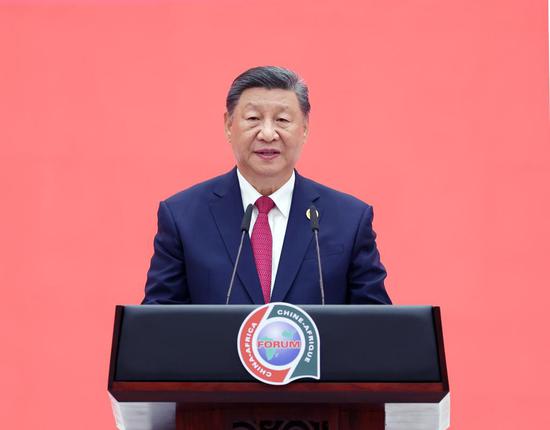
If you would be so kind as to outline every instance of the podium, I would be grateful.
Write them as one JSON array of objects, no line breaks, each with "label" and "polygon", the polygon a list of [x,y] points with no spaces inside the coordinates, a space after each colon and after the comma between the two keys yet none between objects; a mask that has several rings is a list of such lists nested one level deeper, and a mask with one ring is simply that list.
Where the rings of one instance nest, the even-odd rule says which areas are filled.
[{"label": "podium", "polygon": [[320,380],[303,379],[280,386],[268,385],[254,380],[241,363],[237,351],[237,336],[241,324],[256,305],[148,305],[116,307],[108,387],[118,428],[122,430],[203,430],[210,429],[255,430],[333,430],[370,429],[403,430],[440,430],[449,428],[450,401],[440,313],[439,307],[423,306],[348,305],[301,305],[318,326],[320,341]]}]

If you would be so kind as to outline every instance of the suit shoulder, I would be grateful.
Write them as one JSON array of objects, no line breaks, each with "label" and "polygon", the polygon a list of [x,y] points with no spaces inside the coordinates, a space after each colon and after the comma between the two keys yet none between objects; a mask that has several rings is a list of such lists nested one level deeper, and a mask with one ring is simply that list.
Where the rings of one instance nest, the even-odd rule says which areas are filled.
[{"label": "suit shoulder", "polygon": [[214,191],[221,181],[231,174],[231,172],[214,177],[191,186],[165,199],[163,202],[170,206],[179,206],[202,200],[210,196],[212,196]]},{"label": "suit shoulder", "polygon": [[319,194],[321,198],[329,199],[334,202],[338,204],[343,205],[349,209],[354,209],[358,210],[363,211],[368,208],[371,208],[371,205],[350,194],[339,191],[319,183],[307,178],[302,178],[310,187],[316,190]]}]

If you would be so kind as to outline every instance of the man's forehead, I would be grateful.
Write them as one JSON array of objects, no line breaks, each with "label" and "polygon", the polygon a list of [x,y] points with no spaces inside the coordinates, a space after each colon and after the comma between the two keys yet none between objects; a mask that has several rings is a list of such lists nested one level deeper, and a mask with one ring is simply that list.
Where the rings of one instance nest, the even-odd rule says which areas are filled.
[{"label": "man's forehead", "polygon": [[290,90],[259,88],[251,88],[244,91],[243,92],[240,97],[238,103],[242,108],[249,108],[247,107],[256,108],[273,107],[285,109],[299,108],[299,103],[296,94]]}]

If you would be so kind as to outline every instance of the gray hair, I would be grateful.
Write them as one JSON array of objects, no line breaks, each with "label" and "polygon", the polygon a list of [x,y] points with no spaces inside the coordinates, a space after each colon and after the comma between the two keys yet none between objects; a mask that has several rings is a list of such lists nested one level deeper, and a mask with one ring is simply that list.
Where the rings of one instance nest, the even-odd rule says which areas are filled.
[{"label": "gray hair", "polygon": [[241,95],[246,89],[253,88],[281,89],[294,91],[297,97],[302,112],[307,119],[311,108],[309,101],[308,88],[306,84],[295,72],[281,67],[273,66],[261,66],[249,69],[238,76],[233,82],[229,90],[226,100],[226,108],[229,115],[232,115]]}]

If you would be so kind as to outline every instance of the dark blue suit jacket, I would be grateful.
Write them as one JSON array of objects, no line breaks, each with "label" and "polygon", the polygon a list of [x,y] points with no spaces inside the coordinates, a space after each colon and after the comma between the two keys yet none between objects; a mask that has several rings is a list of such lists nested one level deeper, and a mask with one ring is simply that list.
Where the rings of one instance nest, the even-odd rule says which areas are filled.
[{"label": "dark blue suit jacket", "polygon": [[[272,295],[271,301],[283,301],[296,304],[319,304],[321,300],[314,240],[306,211],[313,202],[320,215],[320,245],[325,288],[326,304],[358,303],[373,304],[391,304],[384,287],[385,269],[381,263],[372,228],[373,212],[371,206],[351,196],[331,189],[303,177],[297,173],[285,238]],[[199,184],[177,194],[160,203],[158,214],[158,231],[154,241],[154,252],[148,274],[143,303],[174,304],[182,303],[205,304],[224,304],[241,236],[240,226],[244,211],[235,167],[228,173]],[[234,304],[260,304],[264,302],[248,235],[245,240],[230,302]]]}]

